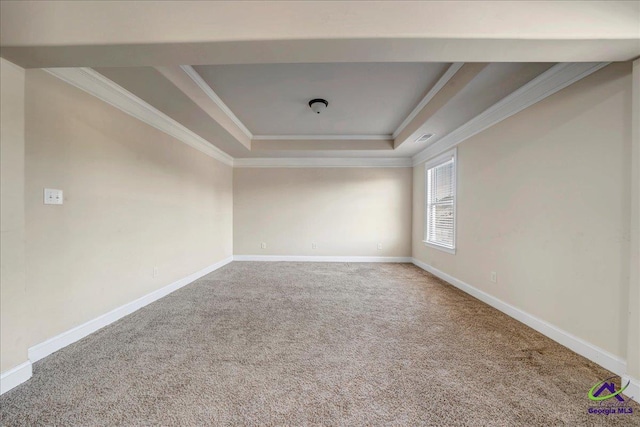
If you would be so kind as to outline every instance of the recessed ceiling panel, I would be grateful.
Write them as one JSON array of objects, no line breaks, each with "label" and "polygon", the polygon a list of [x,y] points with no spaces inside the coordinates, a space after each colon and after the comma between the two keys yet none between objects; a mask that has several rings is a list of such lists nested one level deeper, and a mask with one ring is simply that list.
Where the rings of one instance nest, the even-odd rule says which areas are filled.
[{"label": "recessed ceiling panel", "polygon": [[[194,68],[232,111],[254,135],[390,135],[421,100],[426,93],[451,64],[441,63],[324,63],[320,64],[272,64],[195,66]],[[320,114],[314,114],[306,103],[313,98],[322,98],[328,101],[328,108]]]}]

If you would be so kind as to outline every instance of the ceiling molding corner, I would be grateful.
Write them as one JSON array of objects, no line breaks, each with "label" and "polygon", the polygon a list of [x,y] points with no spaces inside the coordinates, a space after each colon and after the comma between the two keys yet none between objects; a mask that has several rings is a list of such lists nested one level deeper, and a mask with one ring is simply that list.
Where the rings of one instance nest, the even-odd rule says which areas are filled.
[{"label": "ceiling molding corner", "polygon": [[458,62],[452,64],[431,88],[424,97],[414,108],[410,113],[391,135],[392,139],[395,139],[404,129],[418,114],[435,96],[463,66],[465,62]]},{"label": "ceiling molding corner", "polygon": [[464,124],[434,142],[425,149],[412,157],[413,166],[420,164],[459,144],[465,140],[559,91],[568,86],[606,66],[610,62],[582,62],[580,63],[560,63],[552,67]]},{"label": "ceiling molding corner", "polygon": [[233,166],[233,158],[178,122],[94,70],[90,68],[46,68],[44,71],[90,94],[122,111],[200,151],[228,165]]},{"label": "ceiling molding corner", "polygon": [[228,117],[232,121],[237,125],[240,129],[250,140],[254,138],[253,134],[250,131],[242,122],[222,100],[209,85],[191,65],[180,65],[180,67],[193,81]]}]

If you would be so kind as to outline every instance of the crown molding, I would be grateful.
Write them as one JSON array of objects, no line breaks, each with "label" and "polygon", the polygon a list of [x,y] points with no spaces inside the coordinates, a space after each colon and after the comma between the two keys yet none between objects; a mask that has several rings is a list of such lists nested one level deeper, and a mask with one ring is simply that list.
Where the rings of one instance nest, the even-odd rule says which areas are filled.
[{"label": "crown molding", "polygon": [[418,114],[462,67],[465,62],[458,62],[451,65],[424,97],[391,135],[392,139],[395,139],[404,129]]},{"label": "crown molding", "polygon": [[[230,156],[181,124],[97,72],[90,68],[48,68],[44,71],[84,91],[200,151],[228,165],[238,167],[406,167],[415,166],[455,146],[474,135],[534,104],[609,64],[609,63],[562,63],[554,66],[453,131],[437,140],[424,150],[410,158],[235,158]],[[387,140],[392,138],[388,135],[256,135],[251,139],[260,140]],[[451,66],[430,92],[434,91],[441,81],[445,84],[445,75],[450,74],[447,79],[452,77],[462,64],[455,63]],[[231,114],[227,107],[220,101],[219,107]],[[191,67],[183,66],[188,75],[190,69],[199,77]],[[421,102],[428,103],[429,93]],[[210,87],[210,93],[217,97]]]},{"label": "crown molding", "polygon": [[393,140],[392,135],[254,135],[252,139],[255,140],[328,140]]},{"label": "crown molding", "polygon": [[222,100],[202,77],[189,65],[181,65],[180,67],[207,96],[228,116],[230,120],[234,122],[249,139],[255,138],[249,130],[242,122]]},{"label": "crown molding", "polygon": [[[84,91],[200,151],[228,165],[236,167],[411,167],[411,158],[235,158],[230,156],[184,126],[91,68],[51,68],[44,70],[50,74]],[[388,135],[381,136],[363,136],[353,135],[349,136],[334,135],[330,136],[303,136],[303,138],[318,139],[356,139],[364,137],[369,140],[374,139],[389,139]],[[285,138],[300,138],[300,136],[285,136]]]},{"label": "crown molding", "polygon": [[130,115],[181,141],[190,146],[228,165],[233,166],[233,158],[184,126],[144,101],[90,68],[46,68],[46,72],[92,95]]},{"label": "crown molding", "polygon": [[306,167],[325,168],[350,167],[377,167],[381,168],[400,167],[412,167],[411,157],[402,157],[400,158],[236,158],[234,161],[234,167],[245,168],[302,168]]},{"label": "crown molding", "polygon": [[484,111],[458,128],[435,141],[425,149],[412,157],[414,167],[459,144],[465,140],[559,91],[577,81],[595,72],[609,64],[608,62],[591,62],[589,63],[561,63],[554,66]]}]

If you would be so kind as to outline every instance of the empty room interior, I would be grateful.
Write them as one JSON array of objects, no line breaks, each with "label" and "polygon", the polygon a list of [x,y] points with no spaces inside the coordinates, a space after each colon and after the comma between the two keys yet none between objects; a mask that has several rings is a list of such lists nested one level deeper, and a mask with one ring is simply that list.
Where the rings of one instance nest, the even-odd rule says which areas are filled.
[{"label": "empty room interior", "polygon": [[640,1],[4,1],[0,3],[0,131],[1,187],[0,424],[4,426],[221,425],[299,426],[403,425],[465,426],[640,425]]}]

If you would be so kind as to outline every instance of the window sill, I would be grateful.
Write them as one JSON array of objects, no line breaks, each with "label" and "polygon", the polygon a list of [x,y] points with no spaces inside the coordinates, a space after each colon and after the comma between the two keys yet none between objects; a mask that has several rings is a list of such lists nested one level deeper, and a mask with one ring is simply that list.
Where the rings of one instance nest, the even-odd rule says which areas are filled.
[{"label": "window sill", "polygon": [[449,248],[431,243],[423,240],[424,245],[428,247],[432,248],[451,254],[455,255],[456,253],[456,249],[454,248]]}]

